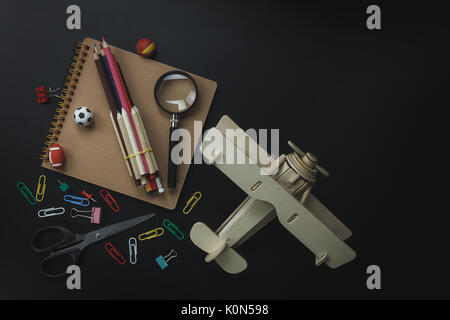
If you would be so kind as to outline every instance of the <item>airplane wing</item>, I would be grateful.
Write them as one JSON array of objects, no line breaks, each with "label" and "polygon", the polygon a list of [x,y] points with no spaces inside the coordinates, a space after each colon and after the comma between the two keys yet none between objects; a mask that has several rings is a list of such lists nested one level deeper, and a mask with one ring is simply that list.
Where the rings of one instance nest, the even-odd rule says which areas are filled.
[{"label": "airplane wing", "polygon": [[347,227],[330,211],[316,198],[311,194],[310,194],[304,204],[305,207],[318,219],[324,224],[343,241],[349,238],[352,234],[351,230]]}]

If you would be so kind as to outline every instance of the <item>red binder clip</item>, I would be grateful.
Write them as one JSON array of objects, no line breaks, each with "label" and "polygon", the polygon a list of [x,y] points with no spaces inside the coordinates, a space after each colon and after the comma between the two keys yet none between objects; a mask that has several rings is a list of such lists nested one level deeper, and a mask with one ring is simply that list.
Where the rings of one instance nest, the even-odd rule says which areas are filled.
[{"label": "red binder clip", "polygon": [[47,103],[49,99],[49,97],[61,97],[55,94],[60,90],[62,90],[60,88],[52,89],[45,86],[38,86],[40,87],[36,87],[37,99],[39,104]]},{"label": "red binder clip", "polygon": [[107,190],[103,189],[99,192],[101,196],[114,212],[118,212],[120,209],[120,208],[117,203],[117,202]]},{"label": "red binder clip", "polygon": [[43,86],[41,86],[36,88],[36,92],[38,97],[38,103],[42,104],[43,103],[47,103],[48,101],[48,94],[47,87]]},{"label": "red binder clip", "polygon": [[126,260],[114,246],[112,243],[109,242],[105,244],[105,250],[110,254],[112,258],[118,262],[118,263],[123,265],[124,264],[126,263]]}]

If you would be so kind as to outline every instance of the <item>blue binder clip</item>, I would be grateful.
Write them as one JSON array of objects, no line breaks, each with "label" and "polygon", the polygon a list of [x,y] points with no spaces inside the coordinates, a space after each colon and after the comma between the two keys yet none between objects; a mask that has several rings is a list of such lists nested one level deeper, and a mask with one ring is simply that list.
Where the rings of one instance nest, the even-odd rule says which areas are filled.
[{"label": "blue binder clip", "polygon": [[86,198],[69,195],[65,195],[64,197],[64,201],[77,205],[83,206],[85,207],[90,205],[90,201],[87,199]]},{"label": "blue binder clip", "polygon": [[160,255],[155,259],[158,264],[159,265],[161,269],[165,269],[168,265],[167,262],[171,259],[177,257],[177,253],[175,250],[171,250],[169,254],[165,256],[164,257]]}]

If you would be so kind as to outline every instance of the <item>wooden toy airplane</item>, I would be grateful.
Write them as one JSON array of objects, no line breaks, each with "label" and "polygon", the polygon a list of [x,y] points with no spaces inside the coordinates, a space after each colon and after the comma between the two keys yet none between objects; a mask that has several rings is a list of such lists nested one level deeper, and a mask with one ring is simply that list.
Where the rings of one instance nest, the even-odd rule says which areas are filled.
[{"label": "wooden toy airplane", "polygon": [[[316,266],[324,263],[332,268],[336,268],[354,259],[357,254],[343,241],[351,236],[351,231],[311,194],[311,190],[316,180],[317,171],[328,176],[328,172],[318,165],[316,157],[310,153],[303,153],[293,142],[288,142],[294,152],[288,155],[282,155],[276,160],[272,157],[228,117],[224,115],[215,128],[209,130],[200,148],[207,161],[213,164],[249,195],[215,232],[202,222],[195,223],[190,232],[190,237],[193,243],[207,253],[206,262],[215,260],[223,270],[234,275],[246,269],[247,262],[235,249],[269,222],[277,217],[281,224],[309,249],[314,253]],[[242,161],[237,163],[225,160],[238,158]],[[230,128],[235,136],[229,138]]]}]

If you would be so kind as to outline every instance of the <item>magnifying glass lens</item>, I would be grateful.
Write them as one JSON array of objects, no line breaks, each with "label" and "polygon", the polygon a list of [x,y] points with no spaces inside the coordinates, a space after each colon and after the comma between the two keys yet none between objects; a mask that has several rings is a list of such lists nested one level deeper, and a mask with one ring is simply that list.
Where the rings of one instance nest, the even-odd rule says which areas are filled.
[{"label": "magnifying glass lens", "polygon": [[194,81],[184,75],[175,73],[166,76],[159,81],[159,85],[155,91],[155,96],[161,108],[170,113],[180,113],[188,110],[195,102],[197,95],[196,87]]}]

